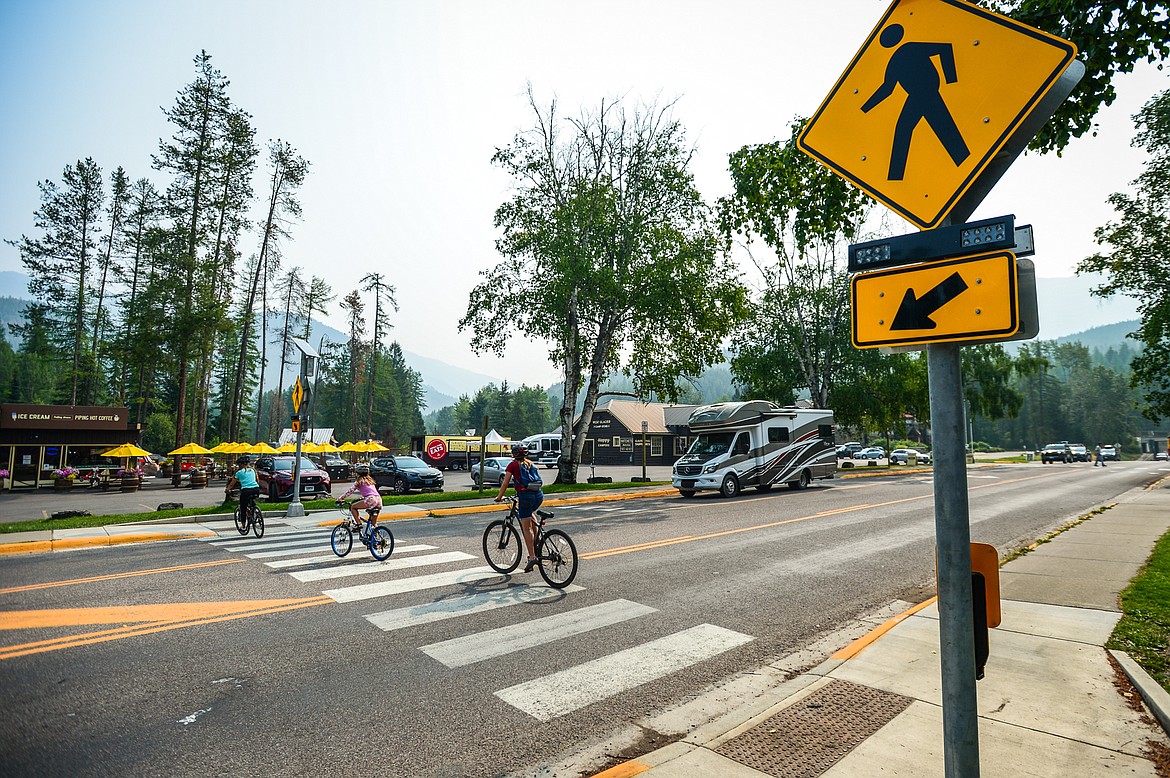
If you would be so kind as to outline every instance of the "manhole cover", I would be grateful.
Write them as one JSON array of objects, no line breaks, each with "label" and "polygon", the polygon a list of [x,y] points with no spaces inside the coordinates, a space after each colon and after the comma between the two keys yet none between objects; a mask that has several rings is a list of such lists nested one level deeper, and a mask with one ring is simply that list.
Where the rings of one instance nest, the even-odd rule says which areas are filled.
[{"label": "manhole cover", "polygon": [[841,680],[835,680],[824,687],[715,749],[721,755],[776,778],[814,778],[824,773],[850,751],[908,707],[913,699]]}]

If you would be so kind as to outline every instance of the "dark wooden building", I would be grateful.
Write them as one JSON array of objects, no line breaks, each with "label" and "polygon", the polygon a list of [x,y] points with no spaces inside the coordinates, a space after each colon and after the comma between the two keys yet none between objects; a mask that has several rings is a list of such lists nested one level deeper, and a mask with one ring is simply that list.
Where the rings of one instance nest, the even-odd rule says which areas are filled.
[{"label": "dark wooden building", "polygon": [[679,458],[692,440],[687,422],[696,405],[669,405],[620,399],[608,399],[597,406],[588,429],[582,459],[582,465],[642,465],[644,439],[647,465],[671,465]]}]

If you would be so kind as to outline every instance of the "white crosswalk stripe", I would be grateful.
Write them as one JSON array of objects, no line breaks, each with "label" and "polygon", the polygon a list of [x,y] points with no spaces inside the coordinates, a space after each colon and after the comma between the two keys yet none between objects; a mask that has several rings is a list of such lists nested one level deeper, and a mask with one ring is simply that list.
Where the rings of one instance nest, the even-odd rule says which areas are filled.
[{"label": "white crosswalk stripe", "polygon": [[516,708],[541,721],[548,721],[718,655],[751,641],[753,637],[709,624],[703,624],[545,676],[527,681],[496,692],[497,697]]},{"label": "white crosswalk stripe", "polygon": [[329,548],[329,539],[327,537],[290,544],[281,544],[270,550],[256,551],[243,554],[247,558],[260,560],[283,556],[291,556],[322,548]]},{"label": "white crosswalk stripe", "polygon": [[[263,563],[269,567],[275,569],[303,566],[311,564],[323,564],[327,563],[350,564],[357,563],[366,559],[364,555],[357,554],[357,548],[361,547],[356,543],[353,551],[346,558],[339,557],[331,552],[325,555],[285,560],[270,561]],[[400,554],[426,550],[435,550],[436,546],[424,544],[414,544],[416,545],[395,546],[393,553],[396,556]]]},{"label": "white crosswalk stripe", "polygon": [[308,582],[375,573],[474,559],[472,555],[462,552],[444,552],[440,553],[413,557],[391,558],[384,561],[378,561],[287,573],[298,581]]},{"label": "white crosswalk stripe", "polygon": [[485,566],[445,572],[410,578],[379,582],[323,591],[322,593],[338,602],[351,602],[453,585],[466,584],[489,578],[502,576],[490,567]]},{"label": "white crosswalk stripe", "polygon": [[506,588],[446,597],[436,601],[370,614],[364,617],[373,624],[386,632],[484,612],[505,607],[559,597],[565,594],[584,590],[581,586],[571,585],[559,590],[550,587],[544,584],[513,584]]},{"label": "white crosswalk stripe", "polygon": [[424,646],[419,649],[451,669],[549,643],[656,612],[654,608],[626,600],[620,599],[578,609]]},{"label": "white crosswalk stripe", "polygon": [[231,550],[238,550],[245,547],[254,546],[270,545],[276,543],[290,543],[324,538],[328,543],[329,533],[322,530],[318,530],[311,532],[280,533],[268,532],[263,539],[250,536],[239,536],[224,538],[199,538],[204,542],[214,546]]}]

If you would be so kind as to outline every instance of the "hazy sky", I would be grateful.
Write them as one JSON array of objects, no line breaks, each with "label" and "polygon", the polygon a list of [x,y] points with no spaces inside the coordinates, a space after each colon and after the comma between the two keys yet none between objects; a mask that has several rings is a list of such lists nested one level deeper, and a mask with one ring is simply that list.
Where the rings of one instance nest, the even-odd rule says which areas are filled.
[{"label": "hazy sky", "polygon": [[[888,5],[874,0],[827,0],[554,2],[339,0],[222,1],[112,0],[81,2],[0,0],[0,239],[34,233],[31,216],[39,205],[38,180],[60,181],[63,167],[91,155],[107,174],[118,165],[165,186],[165,179],[149,167],[160,137],[172,135],[161,111],[195,75],[192,58],[203,48],[229,80],[233,102],[253,115],[259,144],[278,137],[292,144],[313,166],[300,195],[305,213],[284,250],[285,263],[327,279],[341,298],[368,272],[384,272],[396,286],[400,308],[392,335],[407,350],[518,383],[550,385],[560,378],[540,347],[512,337],[505,361],[473,355],[456,326],[481,271],[495,264],[493,212],[509,195],[510,179],[490,164],[491,155],[533,120],[523,92],[529,81],[543,104],[555,96],[565,114],[618,95],[628,101],[678,99],[675,111],[697,148],[694,171],[700,189],[709,202],[728,192],[727,155],[742,146],[786,137],[789,120],[814,111]],[[1012,213],[1035,228],[1039,276],[1069,276],[1080,259],[1094,250],[1092,231],[1112,216],[1104,199],[1139,175],[1142,156],[1130,146],[1133,114],[1155,93],[1170,87],[1168,75],[1144,65],[1118,82],[1119,100],[1100,115],[1098,137],[1078,140],[1061,157],[1028,155],[1017,162],[972,218]],[[0,270],[23,270],[15,248],[0,244]],[[249,254],[257,241],[250,235],[242,245]],[[339,312],[325,319],[342,329]]]}]

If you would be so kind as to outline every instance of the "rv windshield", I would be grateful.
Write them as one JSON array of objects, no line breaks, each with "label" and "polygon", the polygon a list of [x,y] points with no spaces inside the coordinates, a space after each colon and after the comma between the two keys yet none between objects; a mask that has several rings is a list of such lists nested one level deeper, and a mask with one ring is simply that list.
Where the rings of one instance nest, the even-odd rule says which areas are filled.
[{"label": "rv windshield", "polygon": [[730,448],[734,432],[717,432],[698,435],[688,450],[688,454],[717,455],[727,453]]}]

